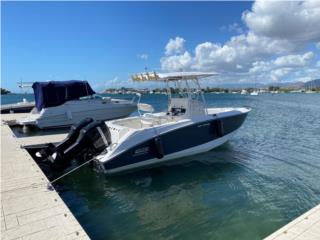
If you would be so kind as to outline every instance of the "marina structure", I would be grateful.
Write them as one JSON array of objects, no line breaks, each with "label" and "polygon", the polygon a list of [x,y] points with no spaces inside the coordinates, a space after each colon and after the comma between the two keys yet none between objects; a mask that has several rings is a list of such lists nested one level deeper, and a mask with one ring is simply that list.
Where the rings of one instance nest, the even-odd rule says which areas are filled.
[{"label": "marina structure", "polygon": [[20,239],[89,239],[89,237],[55,190],[48,190],[47,185],[49,181],[35,162],[25,149],[20,147],[33,141],[55,141],[59,140],[61,136],[43,136],[37,139],[19,138],[15,137],[7,122],[13,121],[26,115],[24,114],[9,114],[5,115],[1,115],[2,119],[1,126],[1,239],[7,240]]},{"label": "marina structure", "polygon": [[25,99],[22,100],[24,101],[18,103],[10,104],[1,105],[1,114],[14,113],[25,113],[29,112],[35,107],[35,103],[33,102],[29,102]]},{"label": "marina structure", "polygon": [[320,204],[313,208],[286,225],[270,235],[263,240],[316,240],[320,239]]}]

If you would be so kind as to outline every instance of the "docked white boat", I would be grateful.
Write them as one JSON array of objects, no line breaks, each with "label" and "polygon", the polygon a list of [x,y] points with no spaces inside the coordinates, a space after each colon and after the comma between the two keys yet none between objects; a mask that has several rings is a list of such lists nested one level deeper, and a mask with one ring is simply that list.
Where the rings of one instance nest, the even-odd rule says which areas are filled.
[{"label": "docked white boat", "polygon": [[252,96],[256,96],[259,95],[259,92],[255,90],[249,94]]},{"label": "docked white boat", "polygon": [[[74,127],[65,141],[54,147],[50,147],[39,155],[48,157],[50,164],[56,166],[67,164],[72,159],[85,156],[88,151],[90,155],[86,161],[93,161],[95,166],[110,175],[167,164],[172,164],[180,162],[180,158],[208,151],[223,144],[231,138],[243,123],[250,109],[242,107],[238,108],[207,108],[198,80],[216,74],[210,73],[189,73],[171,73],[167,74],[147,73],[133,76],[133,81],[153,81],[166,83],[169,97],[168,110],[165,112],[153,113],[149,105],[139,105],[138,110],[148,112],[139,116],[104,122],[93,122],[89,119]],[[171,95],[170,90],[171,83],[176,85],[181,91],[179,95]]]},{"label": "docked white boat", "polygon": [[246,95],[248,93],[247,90],[243,89],[241,91],[241,95]]},{"label": "docked white boat", "polygon": [[35,107],[26,118],[18,119],[17,124],[25,126],[35,126],[41,129],[48,128],[63,127],[72,125],[77,123],[86,117],[90,117],[96,120],[107,120],[125,117],[128,116],[137,109],[137,104],[133,101],[116,99],[112,99],[107,97],[102,97],[94,95],[95,93],[86,81],[65,81],[35,82],[32,87],[34,89],[35,99]]}]

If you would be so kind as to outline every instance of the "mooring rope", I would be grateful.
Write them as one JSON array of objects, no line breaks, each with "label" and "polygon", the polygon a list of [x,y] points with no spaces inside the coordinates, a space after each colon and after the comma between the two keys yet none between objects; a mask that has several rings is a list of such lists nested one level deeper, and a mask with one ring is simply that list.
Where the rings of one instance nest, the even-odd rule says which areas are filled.
[{"label": "mooring rope", "polygon": [[51,181],[47,184],[47,186],[49,190],[53,190],[54,188],[52,184],[55,182],[68,175],[75,171],[84,166],[90,162],[94,160],[94,158],[91,159],[76,167],[65,173]]}]

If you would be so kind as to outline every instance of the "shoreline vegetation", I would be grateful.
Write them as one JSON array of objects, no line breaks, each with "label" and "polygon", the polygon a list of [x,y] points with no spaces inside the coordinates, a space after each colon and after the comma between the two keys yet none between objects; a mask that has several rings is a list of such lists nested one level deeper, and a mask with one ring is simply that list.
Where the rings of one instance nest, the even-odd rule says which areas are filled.
[{"label": "shoreline vegetation", "polygon": [[[214,93],[218,94],[220,93],[249,94],[253,92],[266,93],[270,93],[274,94],[279,93],[320,93],[320,79],[315,79],[307,82],[301,82],[285,83],[276,85],[262,86],[254,86],[256,87],[251,86],[243,87],[245,86],[229,87],[205,87],[201,89],[205,93]],[[138,92],[140,93],[159,94],[164,94],[167,92],[166,88],[150,88],[138,89],[122,87],[123,88],[111,88],[105,89],[104,93],[115,94],[130,94]],[[171,93],[179,93],[179,89],[175,88],[171,88]]]},{"label": "shoreline vegetation", "polygon": [[[249,94],[253,92],[278,94],[276,93],[320,93],[320,79],[316,79],[303,83],[301,82],[285,83],[281,85],[274,85],[264,86],[266,85],[258,86],[249,86],[245,87],[245,86],[239,87],[241,86],[225,87],[203,87],[202,90],[205,93],[213,93],[218,94],[222,93],[241,94]],[[133,94],[137,93],[146,94],[167,94],[167,88],[136,88],[121,87],[117,88],[107,88],[99,93],[118,94]],[[23,94],[21,93],[15,93],[1,87],[1,95],[12,94]],[[175,94],[179,93],[179,89],[175,88],[171,88],[171,92]]]},{"label": "shoreline vegetation", "polygon": [[[274,86],[270,86],[266,88],[233,88],[235,89],[228,88],[210,87],[202,88],[203,93],[214,93],[218,94],[222,93],[243,94],[249,94],[255,91],[257,91],[260,93],[271,93],[275,94],[280,93],[320,93],[320,87],[309,88],[302,88],[296,89]],[[148,89],[150,88],[141,89],[127,88],[123,87],[121,88],[111,88],[105,89],[103,93],[114,94],[131,94],[139,92],[139,93],[146,94],[166,94],[167,90],[166,88],[160,88]],[[175,93],[179,93],[179,89],[175,88],[171,88],[171,92],[175,94]]]},{"label": "shoreline vegetation", "polygon": [[8,90],[3,88],[2,88],[1,89],[1,95],[4,95],[12,93]]}]

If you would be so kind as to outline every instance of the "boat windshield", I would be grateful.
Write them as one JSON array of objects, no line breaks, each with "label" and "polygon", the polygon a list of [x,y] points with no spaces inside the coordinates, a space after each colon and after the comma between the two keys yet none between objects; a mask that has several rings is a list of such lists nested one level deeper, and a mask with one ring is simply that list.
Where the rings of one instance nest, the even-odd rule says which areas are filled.
[{"label": "boat windshield", "polygon": [[96,99],[100,99],[101,100],[105,98],[97,94],[93,94],[95,95],[81,97],[78,99],[83,100]]}]

